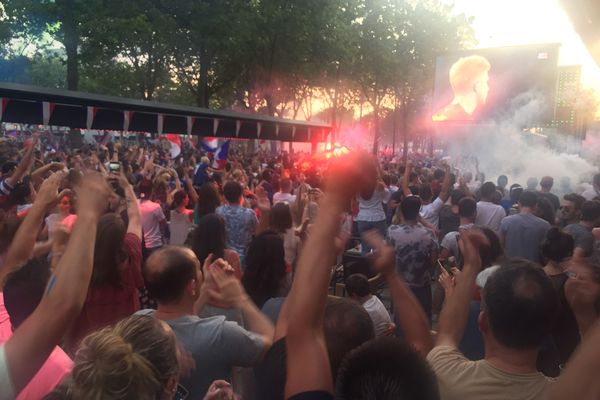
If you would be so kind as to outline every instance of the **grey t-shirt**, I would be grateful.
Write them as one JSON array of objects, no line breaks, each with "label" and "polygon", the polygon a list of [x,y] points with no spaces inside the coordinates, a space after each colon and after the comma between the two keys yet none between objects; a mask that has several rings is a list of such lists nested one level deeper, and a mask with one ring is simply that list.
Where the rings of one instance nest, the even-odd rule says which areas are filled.
[{"label": "grey t-shirt", "polygon": [[585,251],[585,256],[587,257],[591,256],[594,250],[594,237],[591,230],[580,224],[569,224],[563,230],[573,236],[574,240],[575,246],[581,248]]},{"label": "grey t-shirt", "polygon": [[[251,366],[258,362],[264,347],[264,343],[261,337],[240,327],[237,323],[228,321],[222,316],[204,318],[191,315],[165,321],[173,330],[182,347],[192,355],[196,365],[190,376],[182,379],[179,383],[189,391],[188,399],[202,399],[213,381],[221,379],[231,381],[231,368],[237,366],[246,367]],[[137,315],[154,315],[154,310],[145,310],[137,311]]]},{"label": "grey t-shirt", "polygon": [[540,263],[540,246],[550,226],[548,222],[529,213],[520,213],[503,218],[500,229],[504,237],[504,243],[505,253],[507,257],[514,258],[518,257],[527,259],[534,262]]}]

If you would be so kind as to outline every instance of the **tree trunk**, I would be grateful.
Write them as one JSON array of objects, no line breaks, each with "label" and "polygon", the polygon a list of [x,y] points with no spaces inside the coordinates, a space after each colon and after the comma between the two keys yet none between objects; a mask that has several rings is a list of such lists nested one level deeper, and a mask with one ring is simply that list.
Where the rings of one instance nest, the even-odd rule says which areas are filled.
[{"label": "tree trunk", "polygon": [[199,76],[198,89],[196,93],[196,102],[199,107],[205,108],[209,108],[209,101],[210,97],[208,81],[209,61],[207,55],[201,50],[200,59],[200,67]]},{"label": "tree trunk", "polygon": [[395,156],[396,145],[397,125],[397,118],[398,104],[397,99],[395,99],[394,104],[394,108],[392,117],[393,119],[393,129],[392,135],[393,133],[392,142],[392,155]]},{"label": "tree trunk", "polygon": [[407,111],[408,106],[405,102],[402,107],[402,120],[403,142],[403,161],[404,165],[406,165],[408,160],[408,120],[407,122],[408,114],[408,109]]},{"label": "tree trunk", "polygon": [[379,143],[379,107],[377,106],[378,107],[374,107],[373,114],[374,135],[373,144],[373,153],[376,157],[378,153]]},{"label": "tree trunk", "polygon": [[78,69],[78,50],[79,38],[76,25],[75,16],[75,0],[63,0],[58,3],[62,10],[61,20],[63,32],[63,44],[65,47],[67,58],[67,89],[72,90],[77,90],[79,78]]}]

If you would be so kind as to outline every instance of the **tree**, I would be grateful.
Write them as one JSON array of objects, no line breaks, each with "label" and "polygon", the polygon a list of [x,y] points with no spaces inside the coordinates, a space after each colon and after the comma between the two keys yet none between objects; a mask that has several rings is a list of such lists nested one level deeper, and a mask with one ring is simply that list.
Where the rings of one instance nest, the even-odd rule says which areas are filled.
[{"label": "tree", "polygon": [[399,38],[394,22],[393,16],[397,13],[398,4],[394,1],[388,0],[367,0],[365,4],[364,13],[361,18],[358,31],[358,45],[351,72],[353,81],[359,91],[361,96],[371,107],[373,111],[373,152],[377,153],[380,138],[379,125],[380,113],[384,100],[389,99],[393,82],[396,76],[393,54],[396,43]]},{"label": "tree", "polygon": [[[172,18],[164,13],[164,9],[157,0],[133,0],[126,2],[115,0],[105,0],[105,6],[95,18],[97,23],[89,26],[82,47],[81,55],[82,63],[87,65],[87,71],[102,74],[104,68],[114,69],[115,64],[121,64],[119,68],[123,74],[129,71],[131,84],[134,97],[151,101],[156,96],[156,92],[170,80],[169,72],[170,68],[169,63],[171,49],[168,42],[169,35],[175,28]],[[103,66],[103,70],[98,70],[93,66]]]},{"label": "tree", "polygon": [[65,50],[66,64],[66,78],[67,88],[71,90],[77,90],[79,81],[79,48],[83,35],[87,28],[95,23],[94,17],[98,14],[98,10],[102,9],[102,0],[6,0],[4,4],[7,13],[13,21],[15,34],[25,37],[31,37],[39,39],[45,33],[50,35],[52,39],[62,44]]},{"label": "tree", "polygon": [[244,64],[239,56],[242,52],[242,47],[248,40],[247,23],[250,19],[249,2],[241,0],[205,0],[195,1],[188,0],[174,2],[165,0],[162,5],[164,11],[174,22],[174,29],[169,36],[169,44],[174,78],[189,89],[193,94],[199,107],[209,107],[214,95],[224,90],[234,82]]}]

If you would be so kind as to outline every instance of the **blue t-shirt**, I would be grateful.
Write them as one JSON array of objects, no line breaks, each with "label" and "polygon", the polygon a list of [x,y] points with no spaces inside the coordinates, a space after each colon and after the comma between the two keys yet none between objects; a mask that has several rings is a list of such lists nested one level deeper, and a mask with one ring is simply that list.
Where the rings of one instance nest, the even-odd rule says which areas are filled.
[{"label": "blue t-shirt", "polygon": [[256,227],[258,224],[258,220],[253,210],[239,206],[225,205],[217,208],[215,213],[222,215],[225,221],[228,243],[228,247],[234,250],[239,254],[241,258],[245,258],[246,252],[255,233]]},{"label": "blue t-shirt", "polygon": [[[192,356],[195,362],[195,367],[190,376],[183,378],[180,383],[189,391],[189,399],[201,399],[206,393],[212,382],[220,379],[230,381],[232,367],[238,366],[247,367],[255,365],[259,360],[264,350],[264,342],[260,336],[244,329],[234,322],[226,321],[224,316],[205,318],[191,315],[165,321],[171,328],[184,349]],[[153,315],[155,310],[140,310],[135,315]]]},{"label": "blue t-shirt", "polygon": [[520,213],[506,217],[502,220],[500,230],[504,238],[505,255],[510,258],[524,258],[534,262],[540,263],[540,247],[542,242],[545,238],[547,232],[550,228],[550,224],[546,221],[530,213]]},{"label": "blue t-shirt", "polygon": [[203,183],[209,179],[207,172],[207,170],[209,166],[210,165],[202,163],[198,167],[193,180],[193,185],[196,186],[202,186]]},{"label": "blue t-shirt", "polygon": [[414,287],[425,287],[431,285],[432,259],[432,255],[439,250],[438,242],[432,231],[426,228],[422,224],[418,223],[414,225],[403,224],[390,226],[388,230],[388,238],[391,245],[395,248],[396,258],[396,267],[405,280],[408,285]]}]

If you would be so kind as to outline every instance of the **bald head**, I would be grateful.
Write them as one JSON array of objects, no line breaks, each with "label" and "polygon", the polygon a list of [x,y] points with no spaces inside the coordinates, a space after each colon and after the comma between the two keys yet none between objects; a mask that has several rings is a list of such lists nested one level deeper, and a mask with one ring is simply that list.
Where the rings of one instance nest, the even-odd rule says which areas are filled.
[{"label": "bald head", "polygon": [[182,299],[186,293],[186,290],[192,281],[200,281],[201,277],[199,273],[200,265],[198,260],[192,250],[184,247],[176,246],[166,246],[152,253],[145,264],[143,270],[143,274],[149,294],[160,304],[170,304],[175,303]]}]

